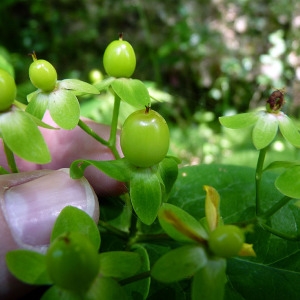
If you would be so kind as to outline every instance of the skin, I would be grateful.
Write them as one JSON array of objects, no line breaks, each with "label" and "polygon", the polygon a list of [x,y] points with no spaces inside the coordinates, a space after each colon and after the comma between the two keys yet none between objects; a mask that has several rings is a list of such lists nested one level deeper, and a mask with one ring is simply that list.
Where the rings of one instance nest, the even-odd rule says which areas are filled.
[{"label": "skin", "polygon": [[[34,215],[35,211],[40,212],[40,207],[35,205],[35,198],[39,204],[39,197],[52,200],[56,198],[55,207],[60,200],[63,206],[83,203],[83,209],[88,211],[96,222],[99,218],[99,208],[98,199],[104,196],[122,194],[125,190],[124,184],[109,178],[98,170],[90,167],[85,174],[87,179],[77,180],[70,179],[68,169],[58,170],[62,168],[68,168],[72,161],[80,158],[106,160],[114,159],[110,150],[101,145],[79,128],[75,128],[73,131],[40,129],[49,147],[52,157],[52,162],[46,165],[38,165],[17,159],[17,163],[20,173],[0,176],[0,299],[17,299],[33,288],[19,282],[8,272],[5,262],[5,255],[7,251],[22,248],[34,249],[43,253],[47,247],[45,240],[49,240],[54,217],[48,217],[47,212],[36,217],[40,223],[36,226],[30,224],[30,242],[27,236],[22,236],[20,240],[16,232],[15,219],[11,217],[10,212],[21,222],[27,222],[28,217],[21,218],[17,213],[21,203],[30,207],[30,213]],[[85,121],[103,138],[109,138],[109,127],[89,121]],[[2,145],[0,145],[0,165],[7,167]],[[46,114],[44,122],[54,125],[50,117]],[[57,207],[57,213],[63,208]],[[21,201],[19,201],[18,195],[21,195]],[[56,196],[51,197],[52,193]]]}]

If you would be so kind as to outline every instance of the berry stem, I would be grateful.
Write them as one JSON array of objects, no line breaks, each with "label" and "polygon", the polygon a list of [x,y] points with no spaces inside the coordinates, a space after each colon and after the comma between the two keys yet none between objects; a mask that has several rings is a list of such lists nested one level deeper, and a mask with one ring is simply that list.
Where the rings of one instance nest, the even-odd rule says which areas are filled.
[{"label": "berry stem", "polygon": [[263,171],[263,167],[266,154],[267,150],[267,147],[264,148],[260,150],[256,168],[255,178],[256,186],[256,213],[258,216],[261,212],[261,203],[259,194],[260,188],[261,179]]},{"label": "berry stem", "polygon": [[120,158],[120,156],[116,148],[116,143],[118,124],[118,120],[119,114],[121,98],[115,94],[114,103],[112,120],[111,124],[111,128],[110,135],[108,143],[109,147],[113,153],[116,159]]},{"label": "berry stem", "polygon": [[19,171],[16,164],[14,155],[10,148],[9,148],[5,142],[6,141],[3,141],[4,149],[8,165],[12,173],[19,173]]}]

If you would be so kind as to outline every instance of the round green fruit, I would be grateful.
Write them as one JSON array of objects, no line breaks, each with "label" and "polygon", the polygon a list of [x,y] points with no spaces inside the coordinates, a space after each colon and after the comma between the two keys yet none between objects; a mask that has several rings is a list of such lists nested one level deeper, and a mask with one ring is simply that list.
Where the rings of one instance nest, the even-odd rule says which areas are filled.
[{"label": "round green fruit", "polygon": [[99,270],[99,261],[98,252],[89,239],[79,232],[69,232],[60,236],[51,243],[46,255],[46,261],[48,273],[50,277],[56,285],[64,289],[79,292],[87,290],[90,286],[97,275]]},{"label": "round green fruit", "polygon": [[53,66],[52,64],[45,60],[39,59],[35,59],[31,64],[29,68],[29,76],[31,81],[34,86],[40,89],[45,92],[49,92],[53,91],[56,85],[57,79],[57,74],[56,70]]},{"label": "round green fruit", "polygon": [[168,126],[164,118],[160,114],[153,110],[145,109],[147,110],[140,110],[136,111],[130,115],[128,117],[125,121],[122,128],[120,139],[121,148],[125,157],[127,158],[129,162],[138,167],[150,167],[160,162],[164,158],[168,151],[169,147],[169,131]]},{"label": "round green fruit", "polygon": [[136,58],[134,50],[130,43],[123,40],[121,36],[120,39],[112,42],[108,45],[104,53],[103,62],[104,68],[107,74],[113,77],[118,77],[116,78],[122,77],[129,78],[134,72],[136,65]]},{"label": "round green fruit", "polygon": [[241,249],[243,244],[245,240],[244,232],[238,227],[234,225],[225,225],[217,227],[210,235],[208,241],[210,250],[216,255],[221,257],[228,258],[237,255]]},{"label": "round green fruit", "polygon": [[15,82],[13,77],[6,71],[2,69],[0,69],[0,111],[4,111],[8,109],[12,104],[15,99],[16,95],[16,91],[17,91]]}]

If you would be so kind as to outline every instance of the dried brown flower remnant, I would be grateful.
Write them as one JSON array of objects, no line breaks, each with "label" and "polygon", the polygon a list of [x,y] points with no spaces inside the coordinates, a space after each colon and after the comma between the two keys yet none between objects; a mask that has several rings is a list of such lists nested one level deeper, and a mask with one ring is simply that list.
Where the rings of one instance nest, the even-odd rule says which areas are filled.
[{"label": "dried brown flower remnant", "polygon": [[281,90],[275,90],[269,97],[267,101],[267,111],[272,113],[276,113],[280,111],[285,102],[284,99],[284,91],[283,89]]}]

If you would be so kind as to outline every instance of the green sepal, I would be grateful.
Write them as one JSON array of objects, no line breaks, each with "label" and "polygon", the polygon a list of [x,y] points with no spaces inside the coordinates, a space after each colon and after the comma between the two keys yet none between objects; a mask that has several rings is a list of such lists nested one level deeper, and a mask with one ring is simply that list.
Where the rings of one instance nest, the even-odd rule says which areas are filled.
[{"label": "green sepal", "polygon": [[52,242],[59,236],[67,232],[79,232],[87,237],[95,247],[97,249],[99,249],[101,240],[98,228],[96,224],[92,218],[88,214],[82,210],[76,207],[72,206],[67,206],[63,208],[56,220],[52,230],[50,241]]},{"label": "green sepal", "polygon": [[0,119],[0,123],[1,133],[3,139],[7,146],[16,154],[20,157],[28,161],[41,164],[49,163],[51,159],[50,153],[42,135],[33,119],[30,115],[23,111],[19,110],[8,112],[1,115]]},{"label": "green sepal", "polygon": [[116,279],[123,279],[135,275],[141,266],[141,259],[138,253],[122,251],[113,251],[109,252],[104,252],[99,254],[100,266],[100,273],[102,276],[115,278]]},{"label": "green sepal", "polygon": [[159,222],[164,231],[173,239],[182,242],[197,242],[201,243],[204,240],[208,238],[207,232],[204,228],[195,218],[185,211],[177,206],[167,203],[163,203],[159,210],[158,216]]},{"label": "green sepal", "polygon": [[276,117],[272,114],[265,112],[264,112],[257,121],[254,127],[252,135],[253,142],[255,147],[259,150],[264,148],[268,146],[274,139],[278,131],[278,121]]},{"label": "green sepal", "polygon": [[275,169],[282,168],[289,168],[295,166],[299,166],[300,164],[300,162],[298,161],[273,161],[275,162],[271,162],[265,169],[264,167],[264,171]]},{"label": "green sepal", "polygon": [[6,260],[7,266],[10,272],[17,278],[23,282],[29,284],[38,285],[42,285],[51,284],[52,282],[49,277],[47,272],[45,255],[34,251],[21,249],[11,251],[6,254]]},{"label": "green sepal", "polygon": [[131,167],[126,159],[122,158],[123,159],[111,160],[107,161],[85,160],[82,159],[73,161],[70,167],[70,174],[71,178],[76,179],[80,178],[84,175],[85,169],[89,166],[93,166],[112,178],[122,182],[126,182],[130,180],[131,172]]},{"label": "green sepal", "polygon": [[111,84],[111,86],[114,91],[121,99],[122,100],[133,106],[137,108],[145,108],[145,106],[149,106],[151,101],[150,98],[149,93],[146,87],[142,81],[136,79],[126,78],[119,78],[114,80]]},{"label": "green sepal", "polygon": [[192,300],[204,299],[207,300],[224,300],[224,291],[226,280],[226,260],[221,258],[217,258],[215,259],[208,259],[207,263],[201,268],[199,270],[194,276],[192,282]]},{"label": "green sepal", "polygon": [[222,126],[233,129],[236,129],[248,127],[254,125],[257,120],[259,116],[257,112],[252,112],[248,113],[244,113],[231,116],[225,116],[219,117],[219,120]]},{"label": "green sepal", "polygon": [[80,115],[80,108],[78,100],[74,93],[70,91],[61,89],[56,91],[49,94],[49,98],[48,107],[50,114],[55,123],[64,129],[70,130],[75,128],[78,123]]},{"label": "green sepal", "polygon": [[156,218],[161,204],[162,198],[161,182],[159,177],[158,177],[155,169],[154,171],[150,168],[138,168],[131,174],[130,185],[130,190],[131,202],[134,210],[137,215],[142,222],[147,225],[151,225]]},{"label": "green sepal", "polygon": [[162,180],[164,184],[165,189],[165,193],[168,195],[170,192],[178,176],[178,165],[180,161],[177,157],[167,156],[159,163],[158,168],[159,173]]},{"label": "green sepal", "polygon": [[279,126],[281,133],[286,140],[294,146],[296,147],[300,147],[300,134],[298,129],[292,120],[287,116],[283,114],[284,115],[278,118],[279,124]]},{"label": "green sepal", "polygon": [[109,86],[117,79],[114,77],[108,77],[104,79],[103,80],[96,83],[94,85],[97,89],[100,92],[109,88]]},{"label": "green sepal", "polygon": [[151,272],[151,276],[157,280],[162,282],[169,283],[178,281],[189,278],[195,274],[198,270],[206,265],[207,261],[207,256],[206,252],[202,246],[196,245],[187,245],[175,249],[168,252],[163,256],[158,259],[153,266]]},{"label": "green sepal", "polygon": [[32,115],[41,120],[43,117],[48,107],[49,95],[50,94],[46,93],[35,91],[37,92],[31,93],[33,94],[28,95],[27,99],[29,103],[26,108],[26,112],[27,112]]},{"label": "green sepal", "polygon": [[283,194],[289,197],[298,199],[299,197],[300,199],[300,165],[294,166],[289,168],[284,172],[276,179],[275,184],[276,188]]},{"label": "green sepal", "polygon": [[77,95],[94,94],[99,94],[99,92],[97,88],[95,86],[83,81],[76,79],[63,79],[65,80],[58,81],[58,88],[61,89],[70,90],[74,92],[76,96]]}]

